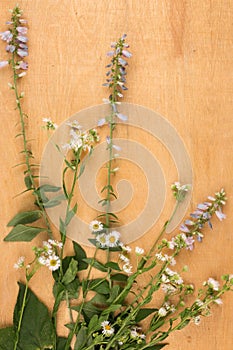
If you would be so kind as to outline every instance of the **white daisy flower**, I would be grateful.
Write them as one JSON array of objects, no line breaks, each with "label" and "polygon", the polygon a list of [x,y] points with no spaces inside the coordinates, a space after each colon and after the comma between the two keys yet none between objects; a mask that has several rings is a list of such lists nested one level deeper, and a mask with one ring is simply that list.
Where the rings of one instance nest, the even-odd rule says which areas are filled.
[{"label": "white daisy flower", "polygon": [[60,248],[60,250],[63,246],[62,242],[60,242],[56,240],[48,239],[48,242],[51,246]]},{"label": "white daisy flower", "polygon": [[103,225],[100,221],[96,220],[94,220],[90,222],[89,227],[92,232],[98,232],[103,230]]},{"label": "white daisy flower", "polygon": [[18,263],[15,263],[13,267],[16,269],[18,269],[24,267],[25,258],[26,257],[23,256],[19,257],[18,261],[16,262]]},{"label": "white daisy flower", "polygon": [[46,265],[47,264],[47,260],[44,256],[40,256],[38,259],[38,262],[42,265]]},{"label": "white daisy flower", "polygon": [[128,253],[130,253],[132,249],[128,246],[122,246],[122,250]]},{"label": "white daisy flower", "polygon": [[128,274],[132,274],[132,268],[133,268],[131,264],[127,263],[125,264],[124,264],[122,268],[124,272],[126,272]]},{"label": "white daisy flower", "polygon": [[45,253],[49,255],[53,253],[52,245],[47,241],[43,241],[43,249]]},{"label": "white daisy flower", "polygon": [[119,241],[120,235],[120,233],[116,231],[113,231],[108,234],[109,247],[113,247],[117,246]]},{"label": "white daisy flower", "polygon": [[61,262],[60,263],[60,258],[54,254],[53,254],[49,256],[46,262],[46,266],[50,269],[49,270],[53,271],[57,270],[60,266]]},{"label": "white daisy flower", "polygon": [[103,234],[99,234],[96,236],[96,240],[99,244],[101,247],[105,247],[109,246],[108,235],[107,236],[104,232]]},{"label": "white daisy flower", "polygon": [[144,254],[144,249],[139,247],[136,247],[135,250],[136,255],[140,255]]},{"label": "white daisy flower", "polygon": [[110,335],[114,334],[114,329],[115,328],[111,327],[111,325],[109,321],[104,321],[101,323],[102,329],[102,333],[106,336],[112,336]]}]

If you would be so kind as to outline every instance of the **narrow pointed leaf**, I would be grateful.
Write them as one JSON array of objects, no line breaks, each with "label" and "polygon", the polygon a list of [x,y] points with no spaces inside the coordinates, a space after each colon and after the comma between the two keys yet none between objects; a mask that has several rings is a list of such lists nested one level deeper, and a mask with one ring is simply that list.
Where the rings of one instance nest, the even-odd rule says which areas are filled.
[{"label": "narrow pointed leaf", "polygon": [[35,211],[28,211],[16,214],[14,218],[9,221],[7,225],[8,227],[11,226],[15,226],[19,224],[26,224],[31,223],[37,221],[40,217],[41,219],[41,211],[37,210]]},{"label": "narrow pointed leaf", "polygon": [[10,241],[17,242],[21,241],[28,242],[30,241],[38,235],[38,233],[45,231],[45,228],[33,227],[28,226],[20,224],[16,226],[10,231],[10,232],[4,239],[4,241]]}]

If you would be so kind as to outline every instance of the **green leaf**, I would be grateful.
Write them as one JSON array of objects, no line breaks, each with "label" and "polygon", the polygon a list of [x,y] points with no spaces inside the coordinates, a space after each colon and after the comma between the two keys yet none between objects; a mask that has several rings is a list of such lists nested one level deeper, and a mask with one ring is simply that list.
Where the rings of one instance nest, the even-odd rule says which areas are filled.
[{"label": "green leaf", "polygon": [[115,274],[111,276],[111,280],[116,281],[123,282],[127,282],[128,278],[128,276],[124,274],[118,273],[116,274]]},{"label": "green leaf", "polygon": [[[85,321],[85,322],[89,323],[89,322],[94,315],[99,315],[102,311],[108,307],[108,304],[104,295],[100,294],[96,294],[91,300],[85,303],[82,309],[82,313],[84,317]],[[72,309],[79,312],[80,308],[80,305],[76,306],[73,306]]]},{"label": "green leaf", "polygon": [[31,189],[32,188],[32,184],[31,177],[29,176],[25,176],[24,181],[25,185],[27,189]]},{"label": "green leaf", "polygon": [[[67,340],[67,338],[62,337],[58,337],[57,339],[56,350],[64,350]],[[71,347],[69,347],[69,350],[71,350]]]},{"label": "green leaf", "polygon": [[144,308],[140,309],[135,318],[135,322],[137,323],[144,319],[154,312],[158,310],[159,309],[151,308]]},{"label": "green leaf", "polygon": [[77,203],[76,203],[74,207],[68,212],[65,222],[66,225],[69,225],[70,222],[75,215],[77,211],[78,206]]},{"label": "green leaf", "polygon": [[89,286],[88,286],[90,290],[93,290],[97,292],[97,293],[104,294],[108,294],[110,293],[109,286],[108,282],[104,279],[98,278],[99,279],[95,279],[90,282]]},{"label": "green leaf", "polygon": [[168,343],[164,344],[157,344],[153,346],[146,348],[148,350],[159,350],[168,345]]},{"label": "green leaf", "polygon": [[110,268],[114,270],[121,271],[120,267],[119,267],[118,263],[114,262],[109,262],[104,265],[108,268]]},{"label": "green leaf", "polygon": [[45,184],[41,186],[37,189],[44,192],[57,192],[62,189],[61,188],[61,187],[54,186],[54,185]]},{"label": "green leaf", "polygon": [[14,327],[6,327],[8,328],[4,328],[0,329],[0,349],[3,350],[10,350],[14,348],[14,344],[15,334]]},{"label": "green leaf", "polygon": [[19,213],[14,216],[14,218],[9,221],[7,225],[8,227],[11,226],[15,226],[19,224],[26,224],[31,223],[37,221],[40,217],[41,219],[41,211],[37,210],[35,211],[28,211]]},{"label": "green leaf", "polygon": [[87,258],[86,253],[82,247],[76,242],[73,242],[73,245],[75,254],[75,258],[78,262],[78,269],[79,271],[87,269],[88,265],[88,263],[84,262],[83,258],[84,259]]},{"label": "green leaf", "polygon": [[187,326],[189,324],[190,320],[191,319],[188,319],[184,321],[183,320],[179,327],[176,328],[179,330],[180,330]]},{"label": "green leaf", "polygon": [[83,260],[83,261],[89,264],[90,265],[91,265],[98,270],[103,272],[107,272],[108,270],[103,264],[96,260],[94,260],[94,263],[92,258],[86,258],[84,259]]},{"label": "green leaf", "polygon": [[101,315],[103,316],[107,315],[112,312],[114,312],[120,309],[122,305],[120,304],[113,304],[111,305],[106,309],[103,311]]},{"label": "green leaf", "polygon": [[74,346],[74,350],[79,350],[83,349],[83,348],[85,345],[87,341],[87,327],[81,327],[76,337],[76,341]]},{"label": "green leaf", "polygon": [[78,262],[72,258],[68,268],[65,273],[62,279],[62,284],[63,282],[66,286],[67,285],[72,282],[75,278],[77,274],[78,270]]},{"label": "green leaf", "polygon": [[43,203],[43,204],[45,208],[49,208],[54,207],[60,204],[61,204],[61,200],[65,200],[66,198],[64,194],[57,196]]},{"label": "green leaf", "polygon": [[100,328],[100,326],[98,320],[98,316],[96,315],[94,315],[91,319],[88,325],[88,334],[92,334],[93,333]]},{"label": "green leaf", "polygon": [[113,302],[117,297],[120,293],[121,289],[119,285],[114,285],[111,290],[110,292],[110,296],[108,300],[107,301],[109,304]]},{"label": "green leaf", "polygon": [[[27,294],[25,307],[22,320],[18,346],[17,349],[20,350],[33,350],[40,349],[53,348],[55,341],[55,331],[46,306],[42,303],[30,289],[28,289]],[[16,305],[14,311],[14,327],[17,328],[23,303],[25,293],[26,289],[25,285],[19,283],[19,291]]]},{"label": "green leaf", "polygon": [[14,242],[18,241],[22,241],[26,242],[30,241],[38,235],[38,233],[42,232],[46,230],[45,228],[34,227],[30,227],[25,225],[20,224],[16,226],[10,231],[10,232],[4,239],[4,241],[14,241]]}]

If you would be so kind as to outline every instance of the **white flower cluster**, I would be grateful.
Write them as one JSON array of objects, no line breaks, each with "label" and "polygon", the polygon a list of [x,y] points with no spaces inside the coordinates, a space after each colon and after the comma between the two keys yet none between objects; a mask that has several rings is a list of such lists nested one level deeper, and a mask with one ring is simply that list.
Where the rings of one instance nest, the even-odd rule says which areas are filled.
[{"label": "white flower cluster", "polygon": [[55,123],[49,118],[44,118],[42,119],[45,124],[46,122],[46,125],[44,127],[45,129],[50,130],[54,130],[58,128],[58,125]]},{"label": "white flower cluster", "polygon": [[49,239],[48,241],[44,241],[43,243],[43,247],[41,248],[36,248],[34,249],[38,258],[38,262],[42,265],[48,266],[49,270],[53,271],[57,270],[60,266],[61,262],[59,257],[57,254],[57,250],[62,248],[62,243],[55,240]]},{"label": "white flower cluster", "polygon": [[161,284],[162,289],[165,293],[170,294],[175,293],[183,284],[183,280],[180,275],[176,272],[170,269],[171,268],[166,268],[164,272],[161,277],[162,285]]},{"label": "white flower cluster", "polygon": [[94,144],[94,143],[99,141],[99,137],[96,130],[94,129],[89,130],[84,132],[83,130],[82,132],[82,126],[78,123],[79,122],[75,120],[66,124],[70,127],[70,139],[69,143],[64,144],[63,147],[66,150],[72,150],[77,153],[82,147],[83,151],[86,151],[90,152]]},{"label": "white flower cluster", "polygon": [[173,257],[166,254],[162,254],[161,252],[156,254],[155,255],[155,256],[158,261],[165,262],[169,262],[170,265],[173,266],[176,264],[176,260]]},{"label": "white flower cluster", "polygon": [[165,317],[168,313],[173,313],[177,310],[176,309],[174,305],[171,305],[167,302],[166,301],[158,311],[158,315],[161,317]]}]

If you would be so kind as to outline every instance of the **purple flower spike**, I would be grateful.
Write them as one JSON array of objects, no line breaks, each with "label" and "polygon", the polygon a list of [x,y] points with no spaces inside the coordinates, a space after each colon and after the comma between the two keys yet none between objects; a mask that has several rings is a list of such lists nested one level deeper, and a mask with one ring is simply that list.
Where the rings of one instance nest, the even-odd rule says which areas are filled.
[{"label": "purple flower spike", "polygon": [[204,204],[205,203],[201,203],[199,204],[198,204],[197,208],[201,210],[207,210],[208,209],[208,205]]},{"label": "purple flower spike", "polygon": [[119,119],[123,121],[127,121],[128,119],[129,118],[121,113],[116,113],[116,115]]}]

